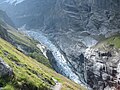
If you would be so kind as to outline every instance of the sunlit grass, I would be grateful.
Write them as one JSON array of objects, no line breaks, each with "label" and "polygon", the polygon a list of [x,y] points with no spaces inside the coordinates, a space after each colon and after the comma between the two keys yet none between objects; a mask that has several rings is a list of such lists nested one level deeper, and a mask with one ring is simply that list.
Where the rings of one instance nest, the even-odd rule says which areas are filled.
[{"label": "sunlit grass", "polygon": [[[7,42],[0,38],[0,57],[2,57],[6,63],[7,63],[13,68],[14,74],[14,78],[12,79],[9,80],[11,81],[6,81],[1,78],[0,81],[0,83],[3,83],[4,89],[5,90],[15,90],[19,89],[25,85],[26,85],[32,89],[33,90],[37,89],[40,90],[49,90],[51,86],[54,86],[55,84],[52,78],[54,78],[58,80],[58,81],[62,83],[62,90],[83,90],[85,89],[80,86],[81,85],[76,84],[68,79],[59,74],[52,70],[42,64],[31,58],[26,56],[22,53],[18,51],[15,47],[11,45]],[[3,82],[4,80],[4,84]],[[5,54],[6,53],[8,54]]]},{"label": "sunlit grass", "polygon": [[105,48],[103,47],[111,47],[111,46],[117,49],[119,49],[120,47],[120,34],[115,34],[117,35],[114,35],[105,39],[102,41],[98,42],[98,44],[92,47],[97,48],[101,48],[101,50]]}]

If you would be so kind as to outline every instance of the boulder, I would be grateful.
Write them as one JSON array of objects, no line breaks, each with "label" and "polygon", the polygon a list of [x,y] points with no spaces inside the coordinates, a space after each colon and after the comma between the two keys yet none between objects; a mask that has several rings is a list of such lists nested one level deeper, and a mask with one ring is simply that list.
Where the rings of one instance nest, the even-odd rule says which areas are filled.
[{"label": "boulder", "polygon": [[8,76],[12,76],[13,75],[13,71],[11,67],[6,63],[4,61],[0,56],[0,77]]}]

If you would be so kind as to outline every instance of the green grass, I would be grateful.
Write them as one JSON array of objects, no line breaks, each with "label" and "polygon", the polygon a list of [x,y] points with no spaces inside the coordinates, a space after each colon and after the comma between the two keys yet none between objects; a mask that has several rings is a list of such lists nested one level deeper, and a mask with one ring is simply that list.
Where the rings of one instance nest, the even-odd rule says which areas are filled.
[{"label": "green grass", "polygon": [[117,49],[119,49],[120,47],[120,34],[118,33],[119,34],[114,35],[103,40],[98,43],[93,47],[95,48],[99,48],[104,49],[106,47],[111,47],[111,46]]},{"label": "green grass", "polygon": [[115,35],[107,39],[107,44],[110,45],[114,45],[115,48],[120,48],[120,33],[119,35]]},{"label": "green grass", "polygon": [[[34,86],[34,88],[42,89],[47,88],[45,89],[50,89],[48,88],[52,85],[54,85],[54,83],[49,75],[46,75],[46,73],[39,69],[35,68],[36,64],[36,63],[33,62],[36,60],[33,60],[25,56],[21,53],[20,53],[11,46],[8,46],[7,43],[5,43],[1,41],[0,42],[1,43],[3,44],[1,46],[0,44],[1,49],[0,50],[1,50],[1,54],[0,55],[5,61],[6,62],[12,67],[13,67],[15,76],[15,77],[16,80],[13,82],[17,84],[15,86],[21,87],[22,85],[27,84],[29,86]],[[40,75],[42,77],[44,78],[40,78],[36,75]],[[3,54],[7,52],[8,54],[7,56]],[[48,82],[44,81],[45,77]],[[39,73],[40,71],[41,73]],[[40,74],[42,73],[42,75]],[[12,82],[11,84],[13,84]]]},{"label": "green grass", "polygon": [[9,35],[15,43],[23,47],[24,51],[28,53],[25,55],[27,55],[33,58],[34,59],[35,59],[41,63],[45,65],[46,65],[46,66],[51,68],[52,67],[48,59],[44,57],[42,53],[38,47],[36,46],[39,42],[25,35],[21,32],[18,31],[12,27],[8,25],[7,26],[6,28],[9,34]]},{"label": "green grass", "polygon": [[12,78],[0,78],[0,84],[3,84],[4,87],[3,90],[20,90],[21,88],[25,88],[24,86],[26,85],[28,88],[28,90],[50,90],[50,87],[55,85],[55,84],[52,78],[54,78],[58,80],[58,81],[62,83],[62,90],[85,90],[84,88],[77,84],[73,82],[59,74],[47,67],[33,59],[24,55],[24,54],[18,51],[15,47],[11,45],[7,42],[0,38],[0,57],[2,57],[3,58],[5,62],[9,64],[12,69],[13,67],[14,77]]},{"label": "green grass", "polygon": [[13,86],[9,84],[8,84],[1,90],[15,90],[14,86]]}]

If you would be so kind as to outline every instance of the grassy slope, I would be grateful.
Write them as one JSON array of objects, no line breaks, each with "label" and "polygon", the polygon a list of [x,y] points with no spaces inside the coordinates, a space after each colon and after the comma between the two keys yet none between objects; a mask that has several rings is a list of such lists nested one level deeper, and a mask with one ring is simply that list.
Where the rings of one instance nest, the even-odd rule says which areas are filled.
[{"label": "grassy slope", "polygon": [[[14,90],[21,89],[19,88],[26,84],[29,87],[31,87],[31,90],[36,90],[35,88],[39,89],[40,90],[49,90],[51,85],[54,85],[55,84],[52,78],[54,77],[56,79],[63,84],[62,90],[84,90],[83,88],[71,81],[61,75],[58,74],[52,70],[42,64],[38,63],[37,61],[32,59],[32,58],[26,56],[22,53],[18,51],[15,47],[11,45],[7,42],[0,38],[0,57],[2,57],[6,63],[8,63],[13,69],[15,75],[13,79],[9,81],[9,79],[7,82],[3,80],[5,79],[0,79],[0,84],[2,83],[4,86],[5,84],[4,89],[5,90]],[[5,53],[7,52],[8,54],[6,55]]]},{"label": "grassy slope", "polygon": [[[26,52],[27,55],[35,59],[46,66],[50,68],[52,67],[48,59],[44,57],[42,53],[38,47],[36,45],[39,43],[37,41],[33,40],[33,39],[28,37],[28,36],[23,35],[23,33],[18,32],[16,29],[4,22],[3,18],[2,17],[4,13],[4,12],[0,10],[0,26],[1,24],[3,28],[4,27],[9,33],[8,33],[10,37],[11,39],[12,37],[12,39],[15,43],[16,44],[17,44],[23,47],[25,52]],[[0,33],[2,33],[1,31]]]},{"label": "grassy slope", "polygon": [[51,66],[49,60],[44,57],[40,50],[36,45],[38,44],[38,42],[34,40],[31,38],[30,38],[22,33],[17,31],[17,30],[12,27],[8,25],[5,27],[9,33],[9,35],[15,42],[16,43],[19,45],[22,45],[20,46],[24,47],[25,51],[26,51],[28,56],[30,56],[38,61],[43,64],[51,68]]},{"label": "grassy slope", "polygon": [[112,46],[117,49],[120,48],[120,34],[119,33],[117,34],[112,36],[108,38],[107,38],[104,40],[100,42],[94,47],[99,48],[103,49],[103,47],[110,46]]}]

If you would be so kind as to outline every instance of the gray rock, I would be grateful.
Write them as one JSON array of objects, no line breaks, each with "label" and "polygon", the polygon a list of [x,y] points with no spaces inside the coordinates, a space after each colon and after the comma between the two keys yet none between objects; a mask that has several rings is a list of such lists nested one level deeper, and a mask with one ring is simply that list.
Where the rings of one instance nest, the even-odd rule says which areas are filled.
[{"label": "gray rock", "polygon": [[[87,82],[93,90],[119,90],[120,88],[120,68],[119,70],[120,66],[119,68],[120,62],[120,51],[118,51],[114,49],[109,50],[107,47],[104,47],[105,50],[99,49],[96,50],[96,48],[89,48],[87,51],[86,49],[85,56],[87,58],[86,62],[87,72],[86,76],[87,78]],[[91,65],[88,63],[92,62],[92,64]]]},{"label": "gray rock", "polygon": [[12,68],[6,63],[4,61],[0,56],[0,77],[3,77],[7,75],[8,76],[12,76],[13,72]]}]

